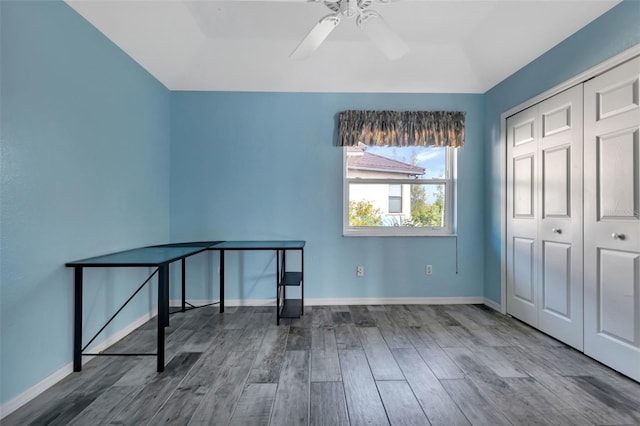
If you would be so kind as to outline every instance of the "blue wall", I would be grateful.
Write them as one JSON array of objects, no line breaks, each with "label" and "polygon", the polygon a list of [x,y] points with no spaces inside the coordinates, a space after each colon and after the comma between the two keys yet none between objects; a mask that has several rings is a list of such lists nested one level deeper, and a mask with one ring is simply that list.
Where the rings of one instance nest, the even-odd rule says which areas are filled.
[{"label": "blue wall", "polygon": [[[71,362],[73,299],[73,273],[62,265],[71,260],[142,245],[167,242],[169,226],[169,91],[65,4],[60,2],[4,1],[0,2],[1,18],[1,194],[0,205],[1,379],[0,402],[6,402]],[[85,326],[85,334],[98,329],[97,321],[104,321],[150,271],[146,270],[132,271],[86,271],[85,316],[92,319]],[[148,292],[139,296],[108,332],[112,334],[154,308],[153,297]]]},{"label": "blue wall", "polygon": [[[305,256],[306,298],[383,297],[433,297],[482,296],[483,256],[483,188],[482,95],[416,94],[340,94],[201,92],[171,92],[171,239],[175,241],[199,239],[303,239],[307,241]],[[335,146],[336,114],[345,109],[389,109],[462,110],[467,112],[466,145],[458,153],[459,183],[458,191],[459,275],[455,271],[455,238],[376,238],[342,237],[342,149]],[[270,262],[272,255],[245,253],[228,260],[226,296],[230,298],[274,298],[274,278],[264,273],[276,269]],[[195,259],[189,276],[205,279],[209,271],[202,261],[199,273]],[[210,293],[193,289],[190,297],[207,298]],[[357,278],[355,272],[356,265],[365,266],[365,277]],[[434,273],[429,278],[425,274],[426,263],[432,264]]]},{"label": "blue wall", "polygon": [[486,235],[485,242],[486,262],[484,282],[484,296],[492,300],[500,302],[500,259],[501,255],[500,228],[500,193],[503,183],[500,179],[501,146],[500,139],[500,114],[549,89],[579,74],[640,42],[640,1],[633,0],[623,2],[494,87],[484,95],[485,131],[485,187],[486,194],[485,229]]},{"label": "blue wall", "polygon": [[[0,267],[0,403],[4,403],[71,362],[72,316],[72,272],[63,267],[65,261],[138,246],[175,241],[211,239],[306,239],[307,298],[365,297],[429,297],[484,296],[500,300],[500,148],[500,113],[640,42],[640,2],[626,1],[483,95],[413,94],[171,93],[64,3],[44,1],[0,1],[1,36]],[[455,238],[342,238],[342,152],[335,145],[335,121],[338,110],[365,109],[442,109],[467,111],[467,144],[459,153],[458,230],[459,275],[455,273]],[[99,321],[106,319],[149,270],[86,271],[85,334],[96,330]],[[273,256],[261,252],[229,255],[227,298],[273,298]],[[189,261],[189,298],[217,298],[203,283],[216,272],[208,263],[206,253]],[[152,292],[145,292],[108,331],[113,334],[154,307]],[[355,278],[355,265],[365,265],[365,278]],[[426,262],[435,266],[432,277],[423,275]]]}]

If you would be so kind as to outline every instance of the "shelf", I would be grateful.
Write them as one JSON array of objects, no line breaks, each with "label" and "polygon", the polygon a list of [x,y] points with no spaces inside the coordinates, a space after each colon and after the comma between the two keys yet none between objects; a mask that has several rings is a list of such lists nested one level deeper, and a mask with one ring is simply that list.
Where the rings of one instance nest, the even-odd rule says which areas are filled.
[{"label": "shelf", "polygon": [[284,276],[282,280],[278,285],[281,286],[300,286],[302,279],[302,273],[298,272],[285,272]]},{"label": "shelf", "polygon": [[[303,270],[304,250],[300,246],[300,268],[299,272],[288,271],[286,259],[288,251],[295,248],[284,248],[277,251],[277,270],[276,295],[277,293],[276,322],[279,326],[281,318],[301,318],[304,312],[304,274]],[[294,291],[294,297],[300,297],[296,299],[287,298],[287,287],[298,287],[299,290]]]},{"label": "shelf", "polygon": [[302,299],[286,299],[284,302],[281,313],[280,318],[300,318],[302,310]]}]

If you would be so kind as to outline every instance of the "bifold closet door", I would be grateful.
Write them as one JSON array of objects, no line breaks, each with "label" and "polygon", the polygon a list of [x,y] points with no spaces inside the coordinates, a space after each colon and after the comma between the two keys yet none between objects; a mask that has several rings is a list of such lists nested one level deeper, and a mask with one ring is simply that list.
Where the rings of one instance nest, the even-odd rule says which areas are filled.
[{"label": "bifold closet door", "polygon": [[585,200],[585,353],[640,382],[640,134],[640,58],[636,58],[585,83],[585,170],[584,196]]},{"label": "bifold closet door", "polygon": [[537,106],[533,106],[507,119],[507,260],[507,313],[537,328],[537,311],[538,297],[537,286],[539,270],[537,253],[538,249],[537,235],[538,229],[538,192],[537,188],[538,172],[537,162],[538,136]]},{"label": "bifold closet door", "polygon": [[577,86],[516,114],[507,120],[507,218],[507,313],[580,350],[583,346],[582,224],[582,165],[583,109],[582,86]]},{"label": "bifold closet door", "polygon": [[539,276],[538,289],[538,328],[548,334],[579,350],[583,349],[583,187],[583,86],[579,85],[556,95],[538,105],[539,138],[538,145],[539,206],[538,239]]}]

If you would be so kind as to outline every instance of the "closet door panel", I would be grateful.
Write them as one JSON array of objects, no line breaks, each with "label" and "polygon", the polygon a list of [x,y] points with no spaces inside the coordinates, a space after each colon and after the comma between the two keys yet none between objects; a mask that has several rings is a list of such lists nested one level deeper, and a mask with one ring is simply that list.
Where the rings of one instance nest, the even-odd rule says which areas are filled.
[{"label": "closet door panel", "polygon": [[601,334],[619,342],[634,345],[638,344],[636,334],[638,330],[633,321],[628,321],[629,318],[634,318],[639,311],[637,304],[638,297],[640,254],[634,253],[603,249],[599,250],[597,288],[598,309],[600,313],[599,318],[598,329]]},{"label": "closet door panel", "polygon": [[639,189],[637,163],[635,154],[638,149],[638,129],[629,128],[622,131],[600,136],[597,140],[597,172],[598,196],[597,203],[599,220],[615,220],[638,217],[638,193]]},{"label": "closet door panel", "polygon": [[640,71],[640,58],[636,58],[585,83],[585,186],[584,190],[585,208],[585,347],[584,352],[636,380],[640,380],[640,213],[639,208],[640,172],[640,93],[639,89]]},{"label": "closet door panel", "polygon": [[536,285],[534,279],[536,275],[535,270],[535,241],[531,239],[515,237],[513,243],[513,296],[521,302],[532,305],[535,303]]},{"label": "closet door panel", "polygon": [[538,328],[550,335],[580,350],[583,348],[583,315],[582,234],[582,179],[583,99],[582,86],[576,86],[539,104],[539,122],[540,128],[539,149],[541,161],[539,165],[539,197],[541,201],[538,237],[539,241],[541,277],[539,287]]},{"label": "closet door panel", "polygon": [[571,307],[571,245],[566,243],[546,242],[543,245],[543,252],[542,297],[542,304],[545,312],[558,316],[565,320],[571,320],[571,316],[572,312]]},{"label": "closet door panel", "polygon": [[566,218],[570,217],[571,195],[571,187],[570,180],[571,150],[570,146],[561,146],[560,148],[543,150],[542,166],[543,174],[542,178],[544,199],[543,197],[543,206],[542,216],[548,218],[553,217]]},{"label": "closet door panel", "polygon": [[537,223],[538,217],[537,196],[537,118],[536,108],[532,107],[507,119],[507,152],[509,161],[507,171],[507,313],[533,326],[537,326],[537,295],[538,271]]},{"label": "closet door panel", "polygon": [[528,153],[523,156],[518,157],[513,159],[513,174],[514,178],[513,197],[513,204],[514,217],[518,219],[534,219],[535,184],[534,180],[535,174],[535,154]]}]

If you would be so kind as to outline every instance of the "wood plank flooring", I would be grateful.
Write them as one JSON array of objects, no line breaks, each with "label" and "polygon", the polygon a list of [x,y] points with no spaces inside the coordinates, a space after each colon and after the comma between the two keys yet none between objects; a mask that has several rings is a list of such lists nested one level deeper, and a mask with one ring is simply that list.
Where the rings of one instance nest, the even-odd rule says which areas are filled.
[{"label": "wood plank flooring", "polygon": [[[229,308],[221,315],[214,306],[173,315],[167,333],[165,373],[156,373],[154,357],[97,357],[85,365],[81,374],[75,372],[0,422],[4,425],[272,425],[277,426],[320,425],[640,425],[640,385],[559,342],[519,322],[480,305],[389,305],[381,306],[308,306],[302,319],[286,320],[277,328],[274,307]],[[114,345],[111,351],[154,351],[154,319]]]}]

